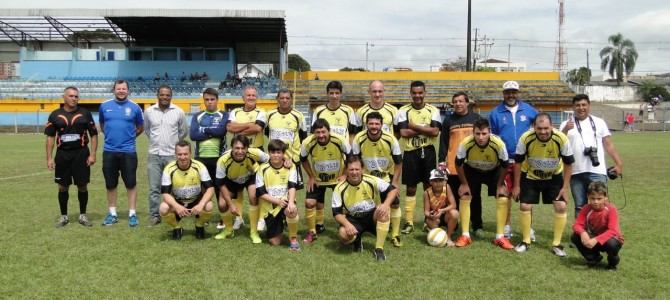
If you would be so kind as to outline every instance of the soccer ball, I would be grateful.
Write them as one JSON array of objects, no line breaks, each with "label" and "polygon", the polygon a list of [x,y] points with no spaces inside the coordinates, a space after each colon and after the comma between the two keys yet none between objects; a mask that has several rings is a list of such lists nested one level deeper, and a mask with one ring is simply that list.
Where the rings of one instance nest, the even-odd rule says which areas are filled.
[{"label": "soccer ball", "polygon": [[447,232],[443,229],[438,227],[431,230],[429,232],[427,236],[427,242],[430,246],[439,247],[444,247],[447,243],[448,239]]}]

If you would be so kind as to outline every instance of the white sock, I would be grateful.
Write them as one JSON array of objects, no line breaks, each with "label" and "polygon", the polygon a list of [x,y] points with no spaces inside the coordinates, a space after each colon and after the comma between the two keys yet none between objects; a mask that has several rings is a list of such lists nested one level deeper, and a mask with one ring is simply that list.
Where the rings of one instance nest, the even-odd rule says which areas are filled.
[{"label": "white sock", "polygon": [[496,234],[495,237],[495,239],[503,238],[504,236],[504,234]]},{"label": "white sock", "polygon": [[130,209],[129,212],[129,216],[137,215],[136,214],[136,210],[134,209]]},{"label": "white sock", "polygon": [[117,216],[116,207],[109,207],[109,213],[114,216]]},{"label": "white sock", "polygon": [[471,237],[470,236],[469,232],[463,232],[462,235],[467,237]]}]

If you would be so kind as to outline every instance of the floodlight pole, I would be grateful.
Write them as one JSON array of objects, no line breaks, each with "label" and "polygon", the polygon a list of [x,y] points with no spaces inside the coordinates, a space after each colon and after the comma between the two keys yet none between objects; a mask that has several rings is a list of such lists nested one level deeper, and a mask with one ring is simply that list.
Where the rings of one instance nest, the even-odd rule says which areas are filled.
[{"label": "floodlight pole", "polygon": [[467,44],[466,67],[466,71],[471,71],[471,0],[468,0],[468,6],[467,27]]}]

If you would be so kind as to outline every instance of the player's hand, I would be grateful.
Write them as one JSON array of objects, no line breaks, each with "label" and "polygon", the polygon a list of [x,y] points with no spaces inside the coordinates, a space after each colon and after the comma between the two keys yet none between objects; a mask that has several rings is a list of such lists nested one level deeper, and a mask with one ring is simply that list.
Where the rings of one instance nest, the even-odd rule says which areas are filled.
[{"label": "player's hand", "polygon": [[568,118],[568,120],[565,127],[564,127],[566,132],[574,128],[575,126],[574,119],[572,118]]},{"label": "player's hand", "polygon": [[285,159],[283,164],[285,168],[289,169],[293,166],[293,162],[289,159]]},{"label": "player's hand", "polygon": [[314,178],[313,177],[309,177],[307,182],[306,189],[307,192],[312,192],[316,187],[316,182]]},{"label": "player's hand", "polygon": [[598,243],[596,239],[594,238],[590,238],[589,240],[582,244],[586,247],[590,249],[594,248],[597,244]]},{"label": "player's hand", "polygon": [[512,189],[512,193],[511,197],[515,200],[513,201],[519,202],[520,188],[519,186],[514,186]]},{"label": "player's hand", "polygon": [[505,185],[501,185],[497,187],[497,196],[508,196],[508,192],[506,187]]},{"label": "player's hand", "polygon": [[390,206],[385,204],[380,204],[375,211],[375,214],[377,214],[377,219],[388,219],[390,215]]},{"label": "player's hand", "polygon": [[623,171],[623,166],[621,165],[616,165],[614,166],[614,170],[615,170],[617,175],[620,176],[621,176],[621,175]]},{"label": "player's hand", "polygon": [[461,184],[458,189],[458,192],[459,196],[471,195],[471,193],[468,185],[466,184]]},{"label": "player's hand", "polygon": [[565,201],[567,205],[568,196],[567,195],[568,188],[564,187],[562,188],[561,188],[555,200],[553,201]]},{"label": "player's hand", "polygon": [[[191,209],[191,214],[195,215],[199,215],[200,213],[204,208],[204,206],[200,204],[197,205]],[[204,203],[202,200],[201,203]]]},{"label": "player's hand", "polygon": [[296,207],[295,203],[289,202],[287,206],[286,207],[286,215],[290,215],[294,213],[297,213],[297,205]]},{"label": "player's hand", "polygon": [[345,232],[350,236],[354,236],[358,234],[358,232],[356,228],[351,224],[348,224],[344,226]]},{"label": "player's hand", "polygon": [[229,205],[229,209],[230,213],[236,216],[238,216],[240,215],[240,211],[238,207],[234,204],[230,204],[232,205]]},{"label": "player's hand", "polygon": [[87,166],[92,166],[94,163],[95,165],[96,159],[95,155],[89,155],[89,157],[88,157],[86,162]]},{"label": "player's hand", "polygon": [[279,198],[276,204],[281,207],[283,208],[287,207],[288,203],[288,200],[285,198]]},{"label": "player's hand", "polygon": [[183,217],[191,216],[190,215],[190,210],[181,205],[177,205],[175,208],[175,210],[178,216]]},{"label": "player's hand", "polygon": [[47,162],[47,168],[50,170],[54,170],[55,168],[55,162],[53,158],[52,159],[48,159]]}]

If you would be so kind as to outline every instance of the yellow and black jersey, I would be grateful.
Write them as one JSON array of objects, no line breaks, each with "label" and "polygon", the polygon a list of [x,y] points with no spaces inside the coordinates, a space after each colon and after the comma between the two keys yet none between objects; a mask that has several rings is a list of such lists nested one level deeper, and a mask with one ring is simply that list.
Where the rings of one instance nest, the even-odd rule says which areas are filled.
[{"label": "yellow and black jersey", "polygon": [[509,159],[504,142],[497,135],[491,135],[487,144],[483,146],[477,145],[474,135],[467,136],[459,145],[456,156],[456,166],[462,166],[465,164],[474,169],[485,172],[493,170],[500,166],[507,167]]},{"label": "yellow and black jersey", "polygon": [[192,159],[187,169],[183,169],[179,168],[177,161],[172,161],[166,166],[163,172],[161,182],[161,193],[170,194],[178,201],[185,204],[200,200],[200,198],[206,189],[214,186],[206,167],[201,162]]},{"label": "yellow and black jersey", "polygon": [[[298,181],[298,177],[295,165],[294,165],[289,169],[284,167],[276,168],[269,163],[262,164],[255,176],[256,188],[256,195],[258,200],[263,195],[267,194],[275,198],[279,199],[283,198],[288,199],[288,195],[289,189],[295,189]],[[260,207],[261,217],[265,217],[269,212],[276,216],[280,209],[277,209],[277,206],[267,201],[261,201]]]},{"label": "yellow and black jersey", "polygon": [[[441,122],[439,110],[435,107],[429,104],[425,103],[421,109],[416,109],[410,104],[405,105],[400,108],[394,122],[398,129],[398,130],[407,129],[410,122],[421,126],[427,126],[441,128]],[[399,142],[403,151],[410,151],[419,149],[431,145],[435,144],[437,137],[431,137],[421,134],[411,137],[401,137]]]},{"label": "yellow and black jersey", "polygon": [[331,203],[333,215],[343,214],[355,217],[372,213],[376,208],[385,199],[388,192],[394,188],[392,185],[376,177],[370,175],[364,174],[360,183],[356,185],[351,184],[346,180],[337,184],[333,190]]},{"label": "yellow and black jersey", "polygon": [[269,155],[259,149],[253,148],[248,148],[246,157],[241,161],[235,161],[232,155],[232,149],[226,151],[217,161],[216,176],[217,185],[221,185],[226,181],[231,181],[239,184],[243,184],[249,180],[257,171],[261,163],[266,163],[269,159]]},{"label": "yellow and black jersey", "polygon": [[534,130],[529,130],[520,137],[516,148],[515,163],[521,163],[521,172],[526,173],[527,178],[533,180],[546,180],[551,179],[553,175],[561,174],[563,170],[563,163],[570,164],[574,162],[573,152],[566,135],[556,129],[552,129],[552,133],[550,139],[545,142],[539,140]]},{"label": "yellow and black jersey", "polygon": [[300,160],[300,142],[305,139],[307,135],[306,125],[304,115],[300,112],[294,109],[285,114],[278,111],[278,109],[274,109],[268,113],[267,121],[267,125],[265,132],[269,139],[270,140],[277,139],[282,141],[287,144],[288,147],[286,152],[288,157],[290,157],[294,163],[298,163]]},{"label": "yellow and black jersey", "polygon": [[330,133],[333,135],[337,135],[345,140],[349,140],[349,134],[355,132],[360,125],[357,122],[354,110],[349,106],[345,104],[341,104],[337,109],[332,110],[325,105],[321,105],[314,110],[312,120],[312,124],[318,119],[324,119],[329,123],[330,129]]},{"label": "yellow and black jersey", "polygon": [[[265,110],[257,107],[249,111],[245,111],[243,107],[239,107],[232,110],[229,115],[229,121],[233,123],[254,123],[258,125],[263,129],[264,129],[267,123]],[[264,143],[264,132],[262,129],[261,132],[255,134],[247,135],[250,141],[250,147],[257,148],[263,147]]]},{"label": "yellow and black jersey", "polygon": [[324,146],[318,143],[315,135],[311,134],[305,139],[301,145],[300,151],[301,161],[308,161],[317,178],[315,178],[317,185],[322,186],[334,185],[337,181],[337,177],[344,173],[344,161],[351,151],[349,143],[336,135],[330,135],[330,139]]},{"label": "yellow and black jersey", "polygon": [[395,169],[395,165],[402,163],[402,152],[400,148],[398,140],[394,136],[389,133],[383,132],[379,139],[375,140],[371,140],[367,133],[367,129],[357,134],[354,138],[352,144],[352,155],[359,155],[364,163],[365,173],[380,178],[386,182],[390,182]]},{"label": "yellow and black jersey", "polygon": [[398,113],[398,109],[394,106],[390,104],[385,102],[383,106],[378,109],[373,109],[369,102],[358,108],[356,111],[357,122],[359,126],[358,131],[362,131],[366,126],[366,119],[367,115],[371,112],[377,112],[381,114],[383,119],[382,126],[383,131],[392,134],[390,135],[395,135],[393,120]]}]

